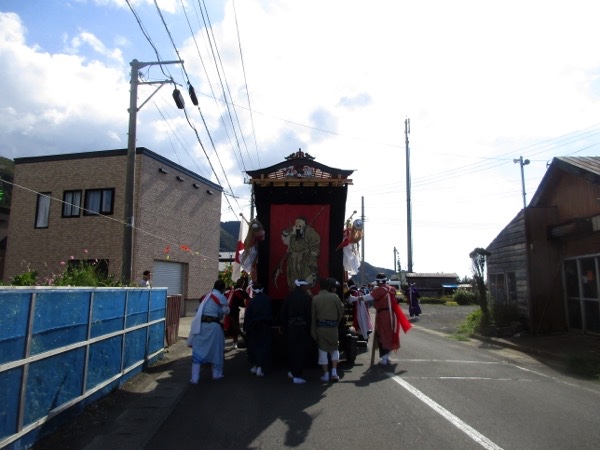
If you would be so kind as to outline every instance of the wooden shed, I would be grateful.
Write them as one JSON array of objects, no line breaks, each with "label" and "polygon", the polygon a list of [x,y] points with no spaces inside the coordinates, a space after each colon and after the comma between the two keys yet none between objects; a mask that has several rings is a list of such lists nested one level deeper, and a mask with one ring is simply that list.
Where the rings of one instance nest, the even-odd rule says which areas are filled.
[{"label": "wooden shed", "polygon": [[439,297],[449,293],[458,288],[459,276],[455,273],[416,273],[406,273],[406,280],[408,284],[416,283],[415,285],[422,297]]},{"label": "wooden shed", "polygon": [[598,280],[600,272],[600,157],[558,157],[554,158],[527,208],[519,212],[514,218],[486,248],[491,254],[487,259],[488,286],[493,301],[508,304],[516,304],[520,315],[532,333],[544,333],[569,329],[589,333],[600,333],[600,289]]}]

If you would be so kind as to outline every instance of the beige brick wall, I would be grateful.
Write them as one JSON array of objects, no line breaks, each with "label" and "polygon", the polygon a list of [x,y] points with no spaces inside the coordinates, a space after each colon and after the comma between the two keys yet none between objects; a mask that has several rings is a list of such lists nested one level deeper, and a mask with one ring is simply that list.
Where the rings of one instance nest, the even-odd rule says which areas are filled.
[{"label": "beige brick wall", "polygon": [[[59,161],[46,158],[28,158],[26,162],[16,164],[13,195],[8,234],[8,241],[4,281],[8,282],[16,275],[30,269],[36,270],[43,278],[61,270],[61,261],[65,262],[72,256],[76,259],[108,259],[111,274],[120,277],[121,272],[124,223],[124,207],[126,164],[126,151],[119,155],[103,156],[101,152],[94,152],[97,157],[85,158],[62,156]],[[156,259],[184,263],[187,267],[184,298],[198,298],[201,293],[211,288],[218,274],[221,192],[210,184],[204,184],[202,178],[169,161],[146,154],[138,154],[136,158],[136,206],[134,210],[135,223],[132,279],[137,281],[144,269],[151,268]],[[85,189],[115,188],[114,211],[110,216],[86,216],[82,214],[77,218],[62,218],[62,200],[64,190],[82,190],[82,201]],[[48,229],[35,229],[37,192],[51,192],[49,224]],[[167,174],[159,173],[161,167],[167,170]]]}]

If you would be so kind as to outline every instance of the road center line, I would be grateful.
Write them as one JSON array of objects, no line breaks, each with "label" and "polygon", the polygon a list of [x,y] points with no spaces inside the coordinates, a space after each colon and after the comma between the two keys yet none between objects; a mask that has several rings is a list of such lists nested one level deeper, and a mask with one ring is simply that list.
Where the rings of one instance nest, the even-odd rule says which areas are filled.
[{"label": "road center line", "polygon": [[435,411],[484,448],[492,450],[501,450],[503,449],[463,421],[457,417],[433,400],[397,375],[386,374],[401,386]]}]

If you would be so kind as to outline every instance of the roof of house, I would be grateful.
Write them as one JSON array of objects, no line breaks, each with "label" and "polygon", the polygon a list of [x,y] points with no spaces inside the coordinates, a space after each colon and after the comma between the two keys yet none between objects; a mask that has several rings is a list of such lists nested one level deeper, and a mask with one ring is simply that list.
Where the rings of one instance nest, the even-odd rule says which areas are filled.
[{"label": "roof of house", "polygon": [[[115,149],[113,150],[107,150],[51,155],[31,157],[22,157],[14,159],[15,165],[21,164],[42,162],[49,161],[72,160],[127,155],[129,149]],[[144,147],[136,147],[136,154],[142,154],[155,160],[196,180],[210,186],[219,192],[224,190],[221,186],[184,167],[183,167],[164,157]]]},{"label": "roof of house", "polygon": [[416,278],[458,278],[458,275],[455,273],[416,273],[412,272],[414,273],[406,273],[405,277]]},{"label": "roof of house", "polygon": [[600,184],[600,157],[554,157],[531,200],[529,206],[538,206],[547,187],[562,171],[584,179],[595,184]]}]

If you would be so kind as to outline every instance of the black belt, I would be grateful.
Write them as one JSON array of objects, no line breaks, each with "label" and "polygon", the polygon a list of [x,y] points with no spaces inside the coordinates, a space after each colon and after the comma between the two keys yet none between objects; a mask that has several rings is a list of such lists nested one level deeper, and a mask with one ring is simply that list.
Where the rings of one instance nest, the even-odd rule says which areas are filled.
[{"label": "black belt", "polygon": [[201,322],[206,323],[220,323],[220,319],[216,317],[203,315],[201,318]]},{"label": "black belt", "polygon": [[339,321],[335,320],[329,320],[326,319],[322,320],[317,320],[316,322],[316,326],[319,327],[326,327],[333,328],[338,327],[339,323]]}]

